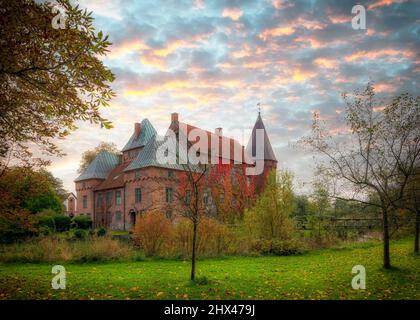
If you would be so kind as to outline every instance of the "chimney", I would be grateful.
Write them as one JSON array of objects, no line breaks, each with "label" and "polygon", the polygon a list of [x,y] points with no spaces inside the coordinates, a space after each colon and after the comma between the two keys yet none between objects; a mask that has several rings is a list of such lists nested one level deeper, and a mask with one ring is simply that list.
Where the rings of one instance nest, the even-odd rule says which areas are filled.
[{"label": "chimney", "polygon": [[137,139],[137,137],[139,137],[141,130],[141,124],[139,123],[134,123],[134,133]]},{"label": "chimney", "polygon": [[219,136],[222,136],[223,134],[223,129],[220,127],[216,128],[215,129],[215,134]]},{"label": "chimney", "polygon": [[174,122],[178,122],[178,113],[175,113],[175,112],[171,114],[171,121]]}]

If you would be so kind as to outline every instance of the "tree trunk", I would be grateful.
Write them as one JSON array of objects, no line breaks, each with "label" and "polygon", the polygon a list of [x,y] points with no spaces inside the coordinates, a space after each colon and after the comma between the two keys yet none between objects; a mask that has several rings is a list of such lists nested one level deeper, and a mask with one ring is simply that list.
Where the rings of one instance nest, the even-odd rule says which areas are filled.
[{"label": "tree trunk", "polygon": [[192,282],[195,278],[195,272],[196,254],[196,246],[197,228],[197,222],[195,221],[193,221],[193,230],[192,249],[192,258],[191,277]]},{"label": "tree trunk", "polygon": [[417,211],[416,213],[416,217],[415,234],[415,239],[414,248],[414,252],[417,253],[419,252],[419,238],[420,220],[420,211]]},{"label": "tree trunk", "polygon": [[384,263],[383,267],[386,269],[391,269],[390,254],[390,248],[389,243],[390,239],[389,234],[388,212],[387,210],[383,210],[383,232],[384,258]]}]

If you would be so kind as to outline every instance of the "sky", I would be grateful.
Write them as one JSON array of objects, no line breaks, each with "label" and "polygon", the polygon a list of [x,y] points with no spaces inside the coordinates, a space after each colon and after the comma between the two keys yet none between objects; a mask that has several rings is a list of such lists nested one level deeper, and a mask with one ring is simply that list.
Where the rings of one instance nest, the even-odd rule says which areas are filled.
[{"label": "sky", "polygon": [[[399,0],[341,1],[324,1],[248,0],[236,1],[174,0],[170,1],[140,0],[84,0],[78,2],[93,13],[96,29],[108,35],[113,44],[108,55],[100,59],[117,76],[112,86],[116,94],[109,107],[103,110],[103,115],[114,123],[114,129],[108,130],[86,123],[79,123],[79,129],[57,144],[67,155],[61,158],[53,158],[49,170],[63,181],[66,189],[74,192],[74,182],[82,153],[97,146],[101,141],[114,142],[121,149],[131,136],[135,122],[148,118],[159,133],[164,133],[170,123],[170,113],[177,112],[182,121],[210,131],[222,126],[224,135],[233,137],[246,145],[250,132],[258,114],[257,103],[261,103],[261,114],[278,161],[278,168],[291,170],[294,174],[297,191],[304,190],[310,181],[314,164],[313,155],[293,146],[301,137],[309,133],[313,111],[318,111],[336,133],[343,129],[341,121],[345,105],[340,94],[365,87],[368,81],[372,81],[378,96],[391,97],[403,92],[418,94],[420,79],[420,2]],[[352,29],[352,6],[362,4],[366,10],[366,29]]]}]

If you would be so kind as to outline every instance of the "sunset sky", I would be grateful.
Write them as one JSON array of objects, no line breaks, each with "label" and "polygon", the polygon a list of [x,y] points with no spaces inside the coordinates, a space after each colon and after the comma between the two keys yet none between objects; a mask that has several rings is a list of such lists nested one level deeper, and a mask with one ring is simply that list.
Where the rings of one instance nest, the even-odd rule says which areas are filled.
[{"label": "sunset sky", "polygon": [[[179,112],[181,121],[212,131],[221,126],[225,135],[232,136],[246,144],[257,115],[256,103],[261,102],[263,118],[280,167],[293,170],[298,188],[309,179],[313,163],[312,156],[289,146],[310,130],[312,111],[319,110],[322,118],[333,122],[338,133],[341,128],[338,120],[344,107],[340,93],[363,87],[371,79],[378,94],[389,96],[404,92],[419,93],[420,49],[420,1],[386,0],[356,1],[278,1],[231,1],[179,0],[175,1],[117,0],[85,0],[78,3],[94,12],[96,29],[108,34],[112,44],[111,51],[102,61],[117,75],[113,87],[117,95],[103,113],[116,127],[110,131],[82,122],[78,131],[58,143],[67,156],[53,159],[50,169],[54,175],[62,179],[67,189],[73,191],[78,167],[82,152],[93,148],[103,141],[115,142],[121,149],[132,134],[133,124],[147,117],[161,134],[170,125],[170,113]],[[352,30],[352,7],[357,4],[365,5],[367,30]]]}]

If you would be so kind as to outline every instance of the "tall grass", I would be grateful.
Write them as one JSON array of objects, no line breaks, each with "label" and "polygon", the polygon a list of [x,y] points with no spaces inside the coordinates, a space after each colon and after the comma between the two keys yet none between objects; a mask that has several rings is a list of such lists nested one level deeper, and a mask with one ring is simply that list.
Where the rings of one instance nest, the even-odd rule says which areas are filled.
[{"label": "tall grass", "polygon": [[133,259],[137,254],[130,244],[118,240],[114,240],[106,237],[99,237],[93,236],[83,240],[68,240],[52,236],[47,237],[32,239],[26,242],[0,246],[0,262],[6,263],[19,262],[35,263],[46,262],[80,262],[99,261],[120,260]]}]

